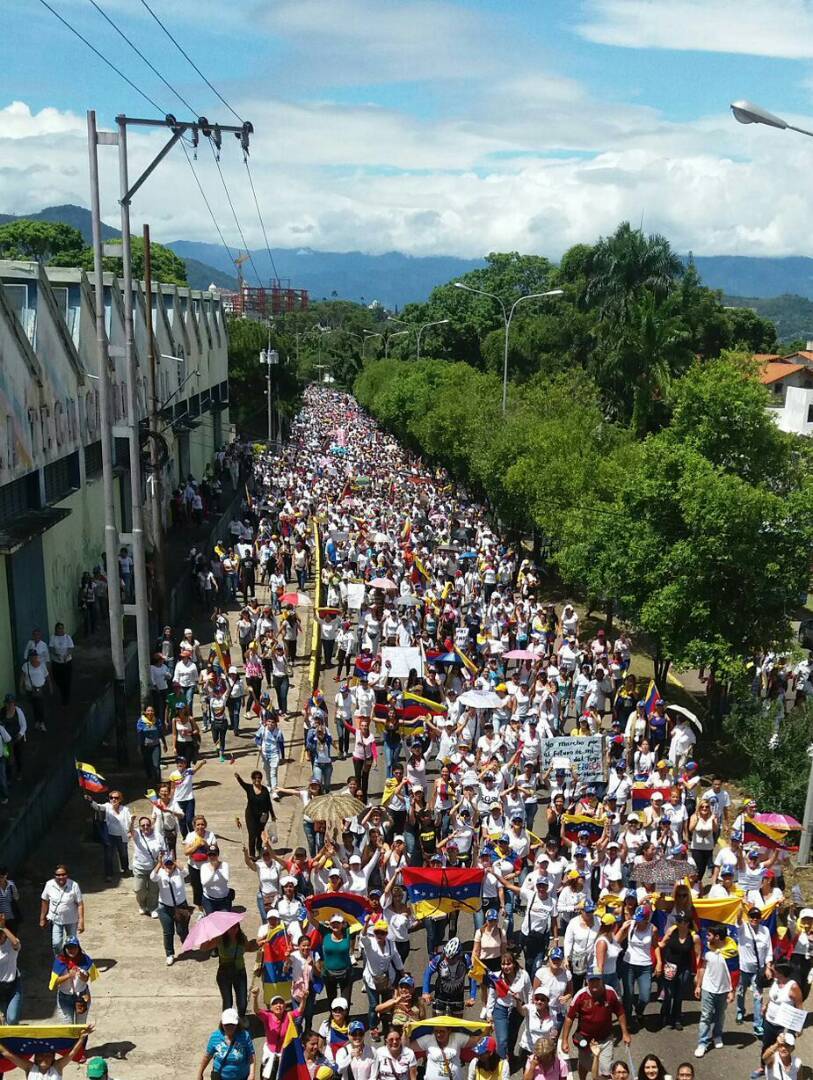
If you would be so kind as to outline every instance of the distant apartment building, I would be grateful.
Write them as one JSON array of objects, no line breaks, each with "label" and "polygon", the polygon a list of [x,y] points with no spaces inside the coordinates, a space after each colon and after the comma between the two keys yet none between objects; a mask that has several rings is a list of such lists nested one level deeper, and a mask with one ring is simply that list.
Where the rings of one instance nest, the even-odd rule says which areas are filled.
[{"label": "distant apartment building", "polygon": [[[104,546],[104,513],[98,384],[99,361],[96,338],[94,285],[82,270],[43,267],[36,263],[0,260],[0,643],[0,690],[12,689],[31,628],[40,625],[46,638],[58,620],[72,633],[80,621],[77,598],[82,573],[101,563]],[[229,437],[226,323],[219,294],[154,283],[149,301],[143,283],[134,283],[134,331],[138,368],[137,388],[139,421],[147,416],[147,347],[146,304],[150,301],[156,352],[161,354],[156,369],[161,434],[169,451],[164,471],[165,497],[189,474],[199,480],[218,449]],[[123,281],[106,273],[102,301],[111,351],[116,511],[122,532],[131,527],[129,449],[124,430],[115,427],[126,416]]]},{"label": "distant apartment building", "polygon": [[813,342],[808,342],[809,349],[786,356],[762,353],[754,358],[762,364],[760,378],[771,394],[769,408],[777,425],[782,431],[809,436],[813,433]]}]

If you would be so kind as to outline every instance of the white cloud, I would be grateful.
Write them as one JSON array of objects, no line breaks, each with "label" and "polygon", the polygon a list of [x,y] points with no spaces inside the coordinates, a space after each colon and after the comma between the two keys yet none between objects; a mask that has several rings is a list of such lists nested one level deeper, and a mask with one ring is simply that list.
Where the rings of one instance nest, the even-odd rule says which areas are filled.
[{"label": "white cloud", "polygon": [[596,43],[640,49],[647,48],[705,51],[766,56],[790,59],[809,59],[813,57],[813,3],[809,0],[665,0],[589,0],[587,20],[576,27],[584,37]]}]

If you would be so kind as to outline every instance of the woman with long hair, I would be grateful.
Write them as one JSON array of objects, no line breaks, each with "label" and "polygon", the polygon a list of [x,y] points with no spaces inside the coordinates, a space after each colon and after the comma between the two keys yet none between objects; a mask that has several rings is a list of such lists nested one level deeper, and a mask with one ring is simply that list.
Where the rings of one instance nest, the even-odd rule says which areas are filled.
[{"label": "woman with long hair", "polygon": [[700,960],[701,952],[700,937],[693,930],[691,912],[675,908],[674,923],[667,929],[663,938],[656,946],[656,962],[655,975],[659,977],[664,996],[660,1014],[661,1026],[669,1025],[673,1030],[682,1030],[682,1004],[687,997],[691,997],[692,974]]},{"label": "woman with long hair", "polygon": [[216,946],[218,958],[216,981],[220,992],[223,1010],[236,1007],[241,1023],[244,1021],[247,1009],[247,978],[244,958],[248,941],[239,924],[235,924],[217,939]]},{"label": "woman with long hair", "polygon": [[654,1054],[647,1054],[643,1059],[639,1067],[637,1075],[637,1080],[671,1080],[667,1075],[665,1067],[659,1057]]},{"label": "woman with long hair", "polygon": [[263,844],[263,833],[268,824],[269,820],[276,821],[270,789],[263,783],[263,774],[258,768],[250,773],[250,783],[246,783],[235,771],[235,778],[244,791],[246,796],[244,815],[248,841],[248,854],[253,859],[259,859]]}]

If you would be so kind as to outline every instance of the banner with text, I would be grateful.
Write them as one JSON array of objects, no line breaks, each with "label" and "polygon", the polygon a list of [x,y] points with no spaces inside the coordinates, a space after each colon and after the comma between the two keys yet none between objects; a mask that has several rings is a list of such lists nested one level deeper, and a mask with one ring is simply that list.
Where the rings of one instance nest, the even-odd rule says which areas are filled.
[{"label": "banner with text", "polygon": [[604,736],[575,737],[571,736],[560,736],[543,740],[542,746],[542,772],[553,766],[555,769],[560,762],[554,762],[554,758],[568,760],[576,769],[580,782],[601,782],[607,779],[604,743]]}]

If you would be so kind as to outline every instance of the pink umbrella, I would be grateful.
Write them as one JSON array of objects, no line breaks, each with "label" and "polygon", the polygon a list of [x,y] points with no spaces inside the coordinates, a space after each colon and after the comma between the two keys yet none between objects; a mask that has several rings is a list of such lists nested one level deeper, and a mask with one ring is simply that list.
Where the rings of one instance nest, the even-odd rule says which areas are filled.
[{"label": "pink umbrella", "polygon": [[384,577],[382,578],[378,578],[372,579],[369,583],[370,587],[388,591],[397,589],[396,583],[388,578]]},{"label": "pink umbrella", "polygon": [[538,657],[534,651],[526,649],[516,649],[503,653],[503,659],[530,660],[534,660]]},{"label": "pink umbrella", "polygon": [[311,604],[310,598],[305,594],[297,592],[286,592],[281,595],[279,600],[282,605],[299,606],[305,605],[306,606]]},{"label": "pink umbrella", "polygon": [[756,822],[760,823],[776,829],[797,829],[802,827],[801,823],[792,816],[778,813],[757,813],[752,816]]},{"label": "pink umbrella", "polygon": [[191,929],[180,951],[184,952],[193,951],[200,948],[205,944],[219,937],[234,925],[238,924],[245,918],[246,912],[216,911],[200,919]]}]

